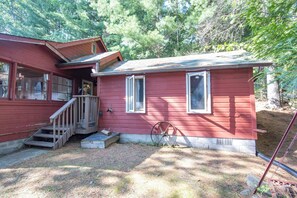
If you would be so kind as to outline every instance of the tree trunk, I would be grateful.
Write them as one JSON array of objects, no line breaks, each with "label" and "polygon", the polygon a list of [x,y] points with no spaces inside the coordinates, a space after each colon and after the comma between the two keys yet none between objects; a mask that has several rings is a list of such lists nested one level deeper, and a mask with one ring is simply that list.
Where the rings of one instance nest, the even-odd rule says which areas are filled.
[{"label": "tree trunk", "polygon": [[268,99],[267,103],[267,107],[273,109],[281,108],[280,107],[280,98],[278,82],[276,80],[274,74],[274,67],[269,67],[269,70],[267,76],[267,99]]}]

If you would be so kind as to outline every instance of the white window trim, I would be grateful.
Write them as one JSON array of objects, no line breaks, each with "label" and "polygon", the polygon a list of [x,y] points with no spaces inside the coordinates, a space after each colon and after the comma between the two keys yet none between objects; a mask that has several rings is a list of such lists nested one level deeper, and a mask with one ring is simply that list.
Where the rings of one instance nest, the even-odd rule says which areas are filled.
[{"label": "white window trim", "polygon": [[[146,76],[142,75],[137,76],[133,75],[131,76],[127,76],[126,79],[126,113],[145,113],[146,111],[146,93],[145,89],[146,85],[145,81],[145,77]],[[135,110],[135,79],[143,79],[143,100],[144,104],[143,109],[144,110],[140,111]],[[129,96],[128,91],[128,81],[129,79],[133,79],[133,99],[132,97],[133,102],[133,106],[132,110],[129,110],[128,97]]]},{"label": "white window trim", "polygon": [[[195,72],[187,73],[186,76],[186,91],[187,109],[187,113],[192,114],[210,114],[211,112],[211,89],[210,72],[208,71],[203,71],[201,72]],[[205,98],[206,109],[200,110],[192,110],[191,108],[190,85],[190,77],[193,76],[200,75],[203,74],[204,78],[204,85],[206,86],[204,90]]]},{"label": "white window trim", "polygon": [[92,42],[91,51],[94,55],[95,54],[97,53],[97,47],[95,41],[93,44]]}]

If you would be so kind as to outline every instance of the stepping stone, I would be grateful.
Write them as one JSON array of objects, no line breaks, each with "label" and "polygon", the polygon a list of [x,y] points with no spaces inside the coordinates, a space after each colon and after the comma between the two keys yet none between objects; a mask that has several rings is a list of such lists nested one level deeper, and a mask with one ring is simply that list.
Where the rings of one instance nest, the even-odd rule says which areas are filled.
[{"label": "stepping stone", "polygon": [[22,162],[38,156],[44,154],[48,152],[49,151],[45,150],[32,148],[31,149],[27,149],[23,150],[10,154],[4,156],[0,158],[0,168],[6,168],[16,164],[18,164]]},{"label": "stepping stone", "polygon": [[112,134],[108,136],[100,132],[93,134],[89,136],[81,141],[81,147],[84,148],[98,148],[102,149],[106,148],[113,143],[117,142],[119,140],[120,136],[120,134],[118,133],[112,132]]}]

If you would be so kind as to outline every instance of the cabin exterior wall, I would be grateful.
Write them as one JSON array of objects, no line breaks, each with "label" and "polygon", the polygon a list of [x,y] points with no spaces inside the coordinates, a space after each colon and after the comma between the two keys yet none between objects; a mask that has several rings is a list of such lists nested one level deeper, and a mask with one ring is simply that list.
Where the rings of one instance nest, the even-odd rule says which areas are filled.
[{"label": "cabin exterior wall", "polygon": [[[21,65],[22,66],[40,71],[49,74],[48,89],[51,88],[51,75],[55,74],[63,77],[67,77],[71,78],[71,73],[67,71],[61,71],[54,65],[59,62],[59,58],[51,53],[45,46],[23,43],[4,41],[0,41],[0,61],[3,62],[9,63],[10,67],[9,86],[9,97],[5,98],[0,98],[0,142],[3,142],[21,139],[29,137],[37,128],[48,123],[49,121],[49,116],[62,106],[65,102],[56,101],[52,101],[50,95],[44,100],[16,99],[15,89],[16,90],[15,84],[16,80],[16,67]],[[50,93],[51,89],[47,91]]]},{"label": "cabin exterior wall", "polygon": [[[226,138],[256,140],[257,134],[253,131],[256,127],[254,99],[253,82],[249,80],[252,76],[252,68],[245,69],[236,69],[214,70],[210,70],[211,80],[211,114],[188,114],[186,108],[186,72],[157,73],[145,74],[146,109],[145,113],[126,113],[125,92],[125,75],[98,77],[97,82],[97,92],[100,98],[102,115],[99,120],[100,128],[109,128],[114,131],[126,134],[141,134],[146,135],[150,134],[151,129],[154,124],[160,121],[168,121],[178,128],[181,136],[212,138]],[[112,108],[113,112],[106,112],[107,108]]]}]

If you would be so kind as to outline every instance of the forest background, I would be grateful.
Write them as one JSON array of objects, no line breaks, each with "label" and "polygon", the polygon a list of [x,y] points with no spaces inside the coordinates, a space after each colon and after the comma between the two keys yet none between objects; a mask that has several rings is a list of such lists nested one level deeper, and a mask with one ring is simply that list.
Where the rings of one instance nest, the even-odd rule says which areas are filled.
[{"label": "forest background", "polygon": [[297,2],[293,0],[45,0],[0,0],[0,32],[15,35],[58,41],[67,41],[98,36],[102,37],[109,50],[120,50],[125,60],[161,57],[166,57],[209,52],[229,51],[243,49],[251,52],[259,58],[270,60],[274,62],[274,67],[255,70],[256,92],[258,99],[264,100],[273,98],[273,102],[269,104],[273,107],[277,107],[282,103],[288,103],[296,108],[297,84]]}]

